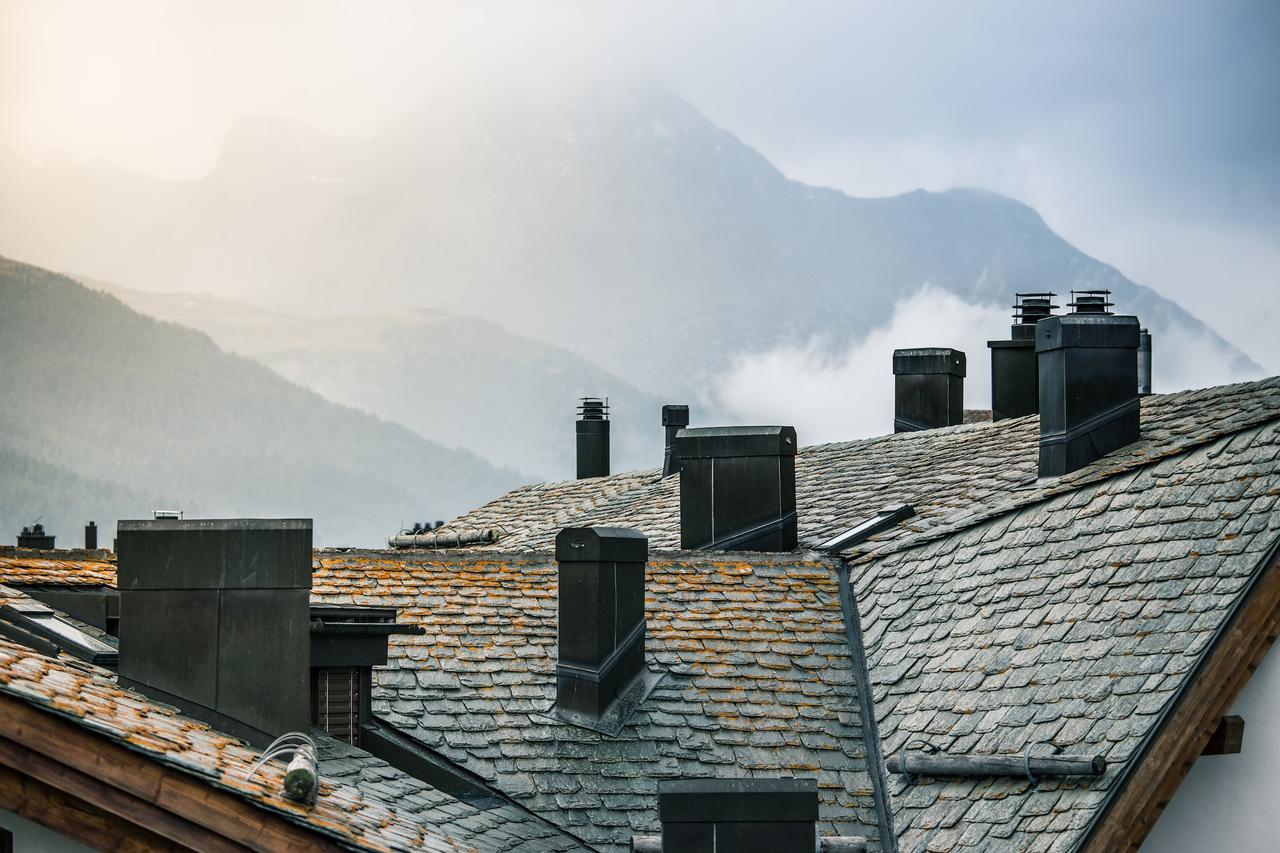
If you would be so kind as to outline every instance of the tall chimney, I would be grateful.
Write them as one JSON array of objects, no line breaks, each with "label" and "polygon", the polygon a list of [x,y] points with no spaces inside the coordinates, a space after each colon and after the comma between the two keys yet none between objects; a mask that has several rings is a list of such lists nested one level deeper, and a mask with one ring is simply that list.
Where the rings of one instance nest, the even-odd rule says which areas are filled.
[{"label": "tall chimney", "polygon": [[683,428],[689,426],[689,405],[663,405],[662,410],[662,422],[665,432],[665,446],[664,453],[663,478],[679,471],[679,458],[674,454],[676,434]]},{"label": "tall chimney", "polygon": [[97,547],[97,527],[95,521],[90,521],[85,528],[85,544],[84,546],[86,550],[95,550]]},{"label": "tall chimney", "polygon": [[1052,304],[1053,292],[1036,292],[1032,293],[1017,293],[1010,339],[988,341],[991,356],[992,421],[1038,413],[1038,376],[1035,346],[1035,327],[1037,322],[1051,315],[1056,306]]},{"label": "tall chimney", "polygon": [[558,640],[556,714],[589,723],[600,720],[646,675],[644,587],[648,548],[647,538],[635,529],[603,528],[565,528],[557,535],[555,549],[558,566]]},{"label": "tall chimney", "polygon": [[308,519],[203,519],[121,520],[118,525],[118,581],[120,605],[119,683],[174,705],[220,729],[262,745],[282,733],[309,729],[310,620],[309,614],[312,562],[312,521]]},{"label": "tall chimney", "polygon": [[1139,323],[1136,317],[1111,315],[1106,291],[1073,292],[1075,312],[1066,316],[1046,318],[1036,325],[1036,346],[1039,374],[1040,442],[1039,470],[1040,476],[1057,476],[1074,471],[1139,438],[1140,426],[1138,391],[1138,371]]},{"label": "tall chimney", "polygon": [[1148,396],[1152,394],[1152,345],[1151,336],[1148,330],[1142,329],[1140,333],[1138,353],[1138,396]]},{"label": "tall chimney", "polygon": [[677,433],[676,448],[681,470],[680,495],[681,547],[687,549],[773,551],[790,551],[797,546],[797,527],[795,477],[796,431],[791,426],[684,428]]},{"label": "tall chimney", "polygon": [[609,476],[609,408],[607,399],[585,397],[580,399],[578,409],[578,419],[576,423],[576,442],[577,456],[576,475],[578,479]]},{"label": "tall chimney", "polygon": [[787,778],[712,779],[666,779],[658,781],[658,810],[662,828],[662,850],[686,853],[715,853],[722,850],[740,853],[811,853],[819,848],[816,823],[819,815],[817,779]]},{"label": "tall chimney", "polygon": [[893,371],[895,375],[895,432],[916,431],[961,424],[963,420],[963,382],[966,370],[966,357],[962,351],[946,348],[896,349],[893,354]]}]

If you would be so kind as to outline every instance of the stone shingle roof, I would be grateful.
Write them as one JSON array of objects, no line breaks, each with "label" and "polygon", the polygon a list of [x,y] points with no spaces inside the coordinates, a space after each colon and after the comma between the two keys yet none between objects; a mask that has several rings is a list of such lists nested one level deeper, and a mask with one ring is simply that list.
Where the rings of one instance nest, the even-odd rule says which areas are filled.
[{"label": "stone shingle roof", "polygon": [[[1108,456],[1103,462],[1054,481],[1050,486],[1037,486],[1038,420],[1035,416],[801,448],[796,459],[797,508],[800,542],[810,547],[865,520],[889,503],[910,503],[917,515],[874,539],[875,545],[948,525],[1011,500],[1026,501],[1044,497],[1037,489],[1071,489],[1087,481],[1140,465],[1273,417],[1280,408],[1280,376],[1267,380],[1143,398],[1141,440]],[[662,478],[657,469],[602,478],[523,486],[450,522],[443,530],[498,528],[504,532],[490,550],[551,549],[555,534],[565,526],[622,526],[645,531],[652,549],[679,547],[678,476]]]},{"label": "stone shingle roof", "polygon": [[833,559],[811,555],[652,555],[646,574],[647,646],[650,666],[668,674],[615,739],[545,717],[553,702],[557,634],[556,569],[553,559],[543,555],[354,553],[321,553],[312,594],[324,602],[398,606],[401,620],[425,625],[427,635],[393,637],[389,670],[375,670],[374,712],[550,821],[604,850],[624,850],[632,834],[658,832],[656,788],[658,779],[678,777],[792,775],[818,778],[823,834],[860,835],[877,838],[875,806],[863,749],[860,712]]},{"label": "stone shingle roof", "polygon": [[[1075,850],[1111,792],[1182,688],[1280,538],[1280,408],[1269,403],[1269,421],[1236,432],[1130,471],[1109,463],[1106,477],[1058,494],[1042,489],[1019,506],[996,506],[983,516],[864,558],[852,566],[883,753],[890,756],[912,741],[925,740],[948,752],[1022,754],[1028,744],[1050,739],[1070,752],[1105,755],[1110,768],[1099,780],[1030,784],[1026,779],[922,780],[913,785],[892,776],[888,795],[901,849],[949,851],[966,849]],[[1249,407],[1224,410],[1217,426],[1226,432],[1246,421]],[[1165,446],[1205,433],[1179,430]]]},{"label": "stone shingle roof", "polygon": [[[566,851],[583,849],[582,844],[513,805],[479,808],[460,801],[402,773],[363,752],[323,736],[316,737],[320,748],[320,787],[315,807],[304,807],[283,797],[283,764],[266,764],[249,782],[243,778],[261,752],[163,704],[117,686],[114,673],[65,655],[50,659],[0,637],[0,695],[14,697],[76,723],[123,746],[242,797],[256,805],[323,834],[352,849],[383,851]],[[0,585],[0,605],[31,601],[24,593]]]},{"label": "stone shingle roof", "polygon": [[0,583],[24,585],[95,586],[115,587],[116,583],[116,565],[112,552],[99,550],[43,551],[11,547],[0,547]]}]

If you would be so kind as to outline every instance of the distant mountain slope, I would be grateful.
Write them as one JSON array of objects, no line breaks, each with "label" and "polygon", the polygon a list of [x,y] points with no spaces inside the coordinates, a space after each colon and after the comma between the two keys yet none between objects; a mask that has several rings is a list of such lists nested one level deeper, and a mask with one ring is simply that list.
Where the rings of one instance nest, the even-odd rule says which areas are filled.
[{"label": "distant mountain slope", "polygon": [[[208,291],[283,306],[318,304],[355,313],[429,307],[493,320],[514,331],[557,344],[661,397],[706,395],[736,357],[818,339],[838,348],[887,323],[893,304],[929,283],[984,305],[1008,306],[1015,291],[1110,287],[1121,310],[1137,312],[1170,354],[1192,339],[1219,365],[1218,381],[1261,372],[1244,354],[1173,303],[1075,249],[1051,231],[1033,210],[1008,198],[970,189],[865,200],[789,180],[758,153],[669,92],[642,86],[559,92],[468,92],[468,97],[426,98],[418,111],[386,125],[370,139],[337,138],[276,118],[245,119],[231,131],[220,162],[206,178],[188,183],[156,217],[92,266],[60,266],[150,290]],[[38,245],[31,233],[0,234],[0,247]],[[121,189],[114,179],[81,185],[86,197]],[[1168,370],[1159,374],[1168,391],[1179,382]],[[156,193],[149,181],[137,193]],[[25,196],[41,206],[38,190]]]},{"label": "distant mountain slope", "polygon": [[[0,422],[0,449],[7,451],[6,465],[24,458],[68,472],[83,480],[115,484],[116,494],[96,485],[99,523],[145,514],[153,506],[139,505],[138,495],[205,515],[314,516],[318,544],[376,544],[403,522],[447,517],[521,482],[513,471],[496,469],[468,452],[446,450],[395,424],[328,402],[247,359],[225,353],[203,334],[138,315],[116,299],[44,270],[0,258]],[[26,518],[35,508],[5,506],[0,516]],[[76,485],[49,484],[56,494]]]},{"label": "distant mountain slope", "polygon": [[655,466],[662,457],[661,402],[562,348],[512,334],[488,321],[427,311],[329,317],[300,317],[213,296],[143,292],[85,279],[88,285],[107,289],[139,312],[206,332],[224,349],[262,361],[280,374],[333,400],[378,414],[445,445],[468,448],[484,458],[551,481],[574,477],[574,406],[581,395],[608,396],[612,407],[612,466],[615,471]]}]

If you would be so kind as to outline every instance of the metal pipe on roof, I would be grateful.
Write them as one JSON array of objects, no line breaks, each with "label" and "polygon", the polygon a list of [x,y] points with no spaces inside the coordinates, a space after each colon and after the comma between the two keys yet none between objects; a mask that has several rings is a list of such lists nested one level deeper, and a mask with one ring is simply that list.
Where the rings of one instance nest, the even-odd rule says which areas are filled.
[{"label": "metal pipe on roof", "polygon": [[404,531],[387,539],[390,548],[413,548],[436,549],[462,547],[471,545],[490,544],[497,541],[505,532],[501,527],[453,531],[441,529],[426,533],[413,534]]}]

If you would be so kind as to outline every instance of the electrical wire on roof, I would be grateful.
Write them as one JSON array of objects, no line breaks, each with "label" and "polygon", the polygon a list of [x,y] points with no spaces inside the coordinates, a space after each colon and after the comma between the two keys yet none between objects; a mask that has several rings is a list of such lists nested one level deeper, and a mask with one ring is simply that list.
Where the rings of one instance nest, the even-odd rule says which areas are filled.
[{"label": "electrical wire on roof", "polygon": [[318,757],[316,745],[310,736],[302,732],[292,732],[282,735],[272,742],[245,775],[245,781],[250,780],[255,773],[270,760],[283,757],[287,753],[292,753],[292,757],[287,766],[283,784],[283,794],[287,799],[307,804],[315,804],[318,785]]}]

